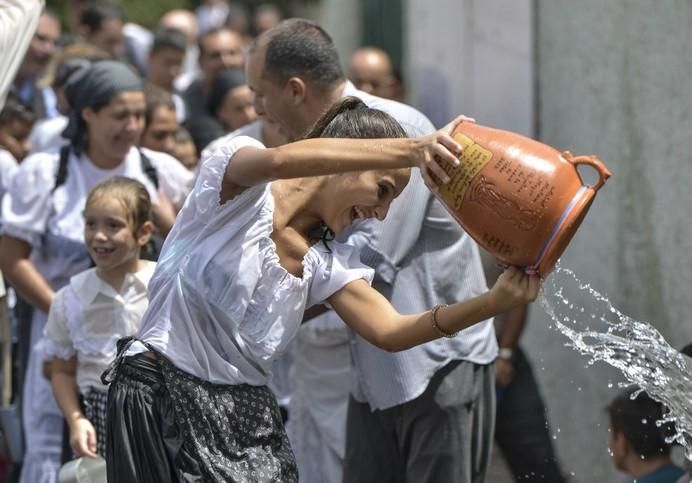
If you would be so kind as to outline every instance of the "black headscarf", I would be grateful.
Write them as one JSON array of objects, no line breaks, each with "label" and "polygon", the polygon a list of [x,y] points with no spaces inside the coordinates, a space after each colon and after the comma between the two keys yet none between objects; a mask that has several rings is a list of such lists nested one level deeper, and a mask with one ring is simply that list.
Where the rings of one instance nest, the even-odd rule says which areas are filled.
[{"label": "black headscarf", "polygon": [[237,68],[223,70],[217,74],[212,85],[212,89],[208,98],[208,102],[207,107],[210,114],[215,117],[217,111],[220,107],[227,93],[233,89],[244,85],[247,83],[243,69]]},{"label": "black headscarf", "polygon": [[88,68],[76,70],[67,80],[64,87],[64,92],[70,106],[69,121],[67,128],[63,132],[62,136],[70,141],[75,150],[82,151],[85,146],[87,127],[81,113],[85,107],[101,107],[109,103],[111,99],[124,92],[137,91],[143,91],[143,83],[141,79],[135,72],[122,62],[105,60],[91,64]]}]

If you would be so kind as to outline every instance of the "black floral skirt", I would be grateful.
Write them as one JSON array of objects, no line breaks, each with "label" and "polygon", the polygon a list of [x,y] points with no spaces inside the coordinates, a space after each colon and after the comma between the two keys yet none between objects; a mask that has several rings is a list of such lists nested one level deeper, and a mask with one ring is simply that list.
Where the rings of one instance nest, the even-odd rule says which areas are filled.
[{"label": "black floral skirt", "polygon": [[142,355],[125,358],[115,366],[109,391],[107,425],[107,466],[109,483],[158,482],[241,482],[245,483],[298,482],[296,463],[283,426],[278,405],[271,391],[265,386],[212,384],[180,370],[161,356],[154,359]]}]

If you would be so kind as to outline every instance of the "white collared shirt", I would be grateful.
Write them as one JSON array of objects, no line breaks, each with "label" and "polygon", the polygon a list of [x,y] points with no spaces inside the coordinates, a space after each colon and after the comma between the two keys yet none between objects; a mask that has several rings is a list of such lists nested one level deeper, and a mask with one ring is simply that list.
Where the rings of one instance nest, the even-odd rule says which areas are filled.
[{"label": "white collared shirt", "polygon": [[[246,146],[264,148],[259,142],[248,137],[238,137],[223,145],[202,164],[195,185],[165,242],[149,289],[150,304],[137,337],[167,357],[178,368],[211,383],[264,385],[268,383],[273,362],[285,350],[300,328],[305,308],[322,302],[351,281],[359,279],[372,280],[373,271],[360,262],[357,249],[331,241],[327,249],[321,241],[312,246],[304,256],[302,277],[293,276],[281,266],[271,235],[273,229],[274,203],[270,183],[249,187],[230,201],[220,204],[221,185],[227,166],[236,151]],[[147,349],[141,344],[133,344],[128,355]]]},{"label": "white collared shirt", "polygon": [[83,395],[91,388],[106,390],[106,386],[101,385],[100,376],[116,355],[116,343],[120,338],[133,335],[137,331],[142,317],[148,305],[147,288],[156,264],[148,261],[146,267],[137,272],[126,275],[121,289],[117,291],[97,275],[95,267],[71,277],[69,284],[56,293],[51,306],[40,349],[45,359],[52,358],[69,359],[76,355],[78,362],[76,381],[80,391]]}]

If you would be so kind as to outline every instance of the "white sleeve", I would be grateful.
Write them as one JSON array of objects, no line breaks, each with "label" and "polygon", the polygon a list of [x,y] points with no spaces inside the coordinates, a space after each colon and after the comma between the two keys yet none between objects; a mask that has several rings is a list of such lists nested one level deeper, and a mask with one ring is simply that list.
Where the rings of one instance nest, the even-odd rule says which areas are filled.
[{"label": "white sleeve", "polygon": [[159,184],[160,188],[174,206],[180,208],[183,204],[185,199],[191,190],[194,182],[195,175],[187,169],[175,158],[167,154],[146,149],[142,149],[150,160],[158,175]]},{"label": "white sleeve", "polygon": [[311,279],[307,307],[326,302],[329,297],[349,283],[362,278],[371,284],[374,276],[374,270],[361,263],[358,249],[348,245],[332,241],[328,242],[328,250],[321,241],[315,246],[315,251],[320,259],[313,269],[313,274]]},{"label": "white sleeve", "polygon": [[212,141],[201,151],[200,161],[204,161],[214,153],[219,147],[228,142],[235,137],[234,133],[227,134]]},{"label": "white sleeve", "polygon": [[251,123],[235,130],[230,133],[216,139],[207,145],[201,152],[200,160],[203,161],[213,154],[213,152],[223,145],[228,143],[233,139],[242,136],[248,136],[262,143],[262,119],[257,119]]},{"label": "white sleeve", "polygon": [[25,52],[35,32],[39,17],[44,6],[45,0],[0,0],[0,109],[3,107],[8,89],[24,57]]},{"label": "white sleeve", "polygon": [[69,359],[75,355],[76,351],[68,330],[67,326],[65,306],[65,299],[69,285],[56,293],[51,304],[42,340],[39,343],[39,351],[45,360],[54,358]]},{"label": "white sleeve", "polygon": [[38,153],[26,159],[12,177],[9,184],[8,189],[2,201],[2,233],[21,239],[36,247],[40,245],[42,235],[46,232],[48,221],[53,213],[52,198],[52,190],[55,183],[55,173],[57,158],[57,154]]},{"label": "white sleeve", "polygon": [[[251,146],[264,150],[264,146],[260,142],[245,136],[241,136],[229,140],[218,147],[203,163],[200,167],[197,179],[191,197],[195,205],[197,215],[207,219],[218,209],[222,183],[228,164],[235,153],[241,148]],[[236,206],[241,199],[246,200],[260,195],[265,189],[265,185],[257,185],[247,189],[233,201]]]}]

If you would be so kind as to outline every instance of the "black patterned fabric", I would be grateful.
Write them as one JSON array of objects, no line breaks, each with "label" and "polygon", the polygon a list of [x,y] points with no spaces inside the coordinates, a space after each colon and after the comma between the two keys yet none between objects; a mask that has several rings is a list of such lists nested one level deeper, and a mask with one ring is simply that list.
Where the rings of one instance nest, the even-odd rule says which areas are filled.
[{"label": "black patterned fabric", "polygon": [[289,483],[298,481],[297,467],[281,419],[279,408],[271,391],[265,386],[233,385],[217,385],[204,381],[178,369],[162,357],[155,359],[142,355],[125,358],[117,369],[109,392],[108,413],[108,442],[107,455],[109,483],[120,482],[166,482],[193,481],[198,482]]},{"label": "black patterned fabric", "polygon": [[96,431],[97,441],[97,453],[101,456],[105,458],[106,454],[106,433],[107,429],[106,424],[108,393],[104,391],[100,391],[92,388],[83,396],[84,412],[87,418],[91,423]]}]

